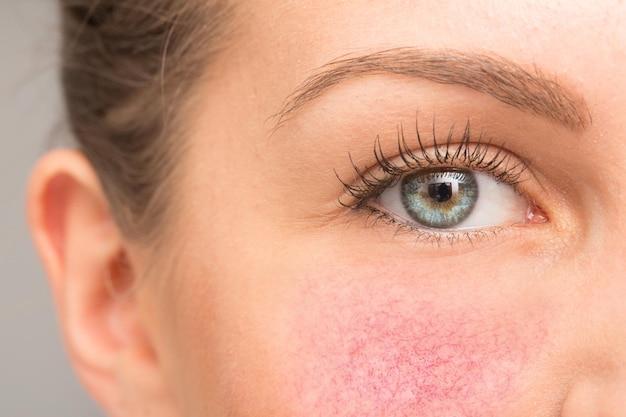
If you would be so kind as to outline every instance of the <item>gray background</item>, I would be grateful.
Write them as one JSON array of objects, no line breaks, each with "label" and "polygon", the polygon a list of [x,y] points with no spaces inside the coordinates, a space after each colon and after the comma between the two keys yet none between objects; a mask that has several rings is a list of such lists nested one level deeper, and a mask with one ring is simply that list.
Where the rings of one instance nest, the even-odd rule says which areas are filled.
[{"label": "gray background", "polygon": [[0,231],[1,235],[0,244],[0,417],[93,417],[102,415],[84,392],[71,371],[60,340],[48,289],[43,273],[28,236],[24,213],[24,195],[29,172],[37,159],[55,142],[66,141],[67,133],[63,127],[57,77],[58,24],[55,0],[0,0]]}]

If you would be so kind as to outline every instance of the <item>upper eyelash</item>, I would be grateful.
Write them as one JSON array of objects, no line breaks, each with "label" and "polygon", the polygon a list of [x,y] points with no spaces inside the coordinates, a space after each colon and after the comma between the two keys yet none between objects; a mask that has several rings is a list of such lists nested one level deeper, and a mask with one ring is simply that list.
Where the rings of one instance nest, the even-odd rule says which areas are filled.
[{"label": "upper eyelash", "polygon": [[[517,188],[521,176],[528,166],[523,160],[513,161],[510,153],[504,149],[504,144],[497,146],[494,154],[487,159],[490,150],[494,148],[491,138],[485,141],[482,131],[473,143],[469,119],[466,124],[460,142],[453,144],[455,125],[451,126],[445,141],[438,142],[433,121],[432,134],[433,145],[429,147],[424,146],[418,123],[416,118],[415,132],[418,149],[413,151],[405,136],[403,126],[399,125],[397,129],[397,144],[398,156],[393,159],[388,158],[383,151],[380,136],[376,138],[374,146],[375,169],[360,169],[349,153],[349,159],[355,173],[355,183],[349,183],[341,179],[339,175],[335,173],[338,179],[342,184],[346,193],[352,201],[348,203],[340,199],[339,203],[343,206],[354,209],[363,208],[370,201],[378,197],[384,190],[393,185],[405,174],[412,171],[423,170],[431,168],[443,168],[447,166],[459,166],[484,172],[491,175],[495,180]],[[383,178],[379,178],[374,174],[378,171],[384,174]],[[401,165],[396,162],[399,158]]]}]

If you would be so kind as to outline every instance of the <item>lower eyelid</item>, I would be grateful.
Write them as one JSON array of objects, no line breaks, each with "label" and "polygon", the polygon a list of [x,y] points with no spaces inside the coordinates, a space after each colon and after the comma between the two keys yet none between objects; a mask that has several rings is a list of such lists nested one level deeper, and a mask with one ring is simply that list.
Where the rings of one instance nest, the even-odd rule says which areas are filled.
[{"label": "lower eyelid", "polygon": [[[393,217],[381,210],[374,207],[366,207],[367,212],[368,226],[374,228],[389,230],[393,239],[413,245],[423,245],[437,250],[445,248],[446,246],[455,247],[461,245],[470,244],[466,249],[475,249],[475,244],[479,242],[487,241],[508,231],[513,232],[517,236],[517,229],[516,224],[509,225],[508,227],[500,226],[489,227],[480,229],[463,229],[454,231],[428,228],[418,228]],[[455,249],[455,254],[460,254]]]}]

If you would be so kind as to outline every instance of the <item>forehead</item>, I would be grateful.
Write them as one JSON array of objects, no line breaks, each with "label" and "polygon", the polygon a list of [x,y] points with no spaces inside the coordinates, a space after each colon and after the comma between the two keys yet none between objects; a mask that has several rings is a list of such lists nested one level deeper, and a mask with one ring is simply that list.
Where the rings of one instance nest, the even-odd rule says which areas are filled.
[{"label": "forehead", "polygon": [[331,61],[350,54],[368,53],[398,47],[408,47],[438,49],[449,48],[468,52],[491,53],[507,58],[527,68],[535,68],[573,87],[585,95],[613,95],[616,84],[622,84],[621,69],[626,60],[626,7],[617,1],[584,2],[540,1],[536,0],[505,2],[493,0],[473,1],[309,1],[283,2],[264,0],[247,3],[240,9],[242,22],[234,58],[240,71],[254,73],[254,82],[261,90],[276,92],[276,99],[282,102],[290,92],[317,69]]},{"label": "forehead", "polygon": [[[289,1],[263,0],[252,2],[242,10],[251,29],[257,31],[254,37],[260,41],[271,41],[276,48],[288,48],[305,42],[310,45],[323,46],[330,50],[337,47],[358,48],[365,45],[388,46],[399,42],[419,46],[446,47],[452,42],[455,46],[479,44],[494,48],[502,45],[515,46],[517,51],[537,52],[537,48],[574,46],[602,40],[605,45],[623,46],[623,32],[624,5],[619,1],[600,0],[595,2],[547,0],[521,0],[504,2],[496,0],[466,1],[460,0],[428,1],[402,0],[378,1],[347,0],[343,1],[317,1],[309,0]],[[545,41],[560,41],[559,45],[546,45]],[[615,35],[621,31],[622,39]],[[308,51],[295,49],[303,53]]]}]

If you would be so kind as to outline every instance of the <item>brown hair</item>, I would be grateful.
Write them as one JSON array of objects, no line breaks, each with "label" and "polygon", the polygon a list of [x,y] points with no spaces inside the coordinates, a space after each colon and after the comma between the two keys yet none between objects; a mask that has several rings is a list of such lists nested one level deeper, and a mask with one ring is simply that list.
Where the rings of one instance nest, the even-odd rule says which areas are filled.
[{"label": "brown hair", "polygon": [[192,87],[205,72],[218,50],[225,45],[230,9],[220,0],[61,0],[63,28],[63,55],[62,78],[69,121],[81,149],[97,171],[117,222],[126,235],[143,238],[155,232],[166,211],[165,196],[169,194],[167,184],[172,175],[174,163],[182,149],[183,124],[179,121],[184,104],[190,98]]}]

